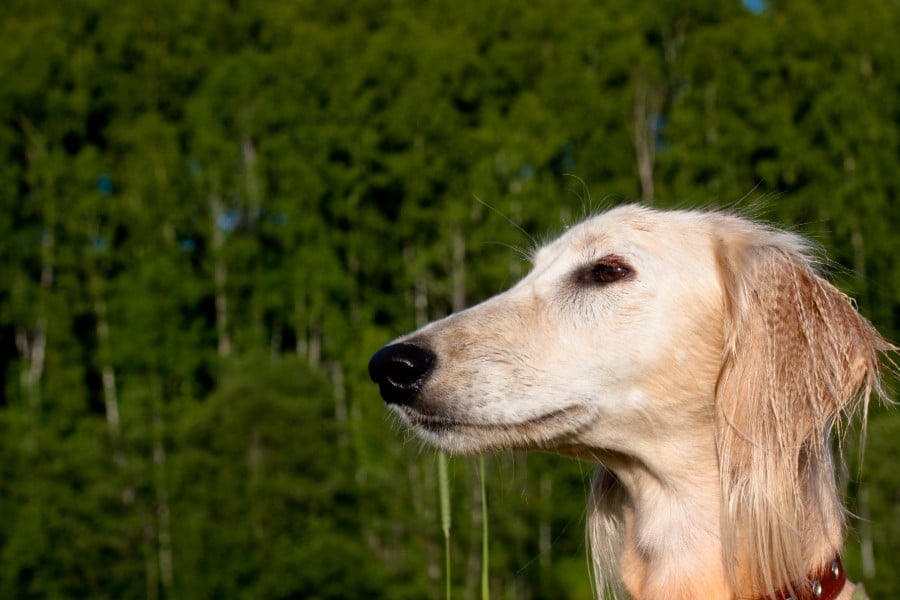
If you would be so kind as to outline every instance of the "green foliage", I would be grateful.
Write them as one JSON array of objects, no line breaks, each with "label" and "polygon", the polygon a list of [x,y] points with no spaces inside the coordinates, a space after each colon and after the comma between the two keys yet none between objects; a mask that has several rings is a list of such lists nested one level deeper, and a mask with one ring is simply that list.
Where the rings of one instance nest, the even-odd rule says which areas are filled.
[{"label": "green foliage", "polygon": [[182,417],[179,429],[173,437],[171,476],[172,520],[180,525],[173,532],[174,561],[185,570],[178,585],[183,595],[198,598],[234,597],[244,594],[262,598],[330,598],[363,597],[383,589],[382,572],[368,558],[364,547],[349,533],[364,528],[348,453],[340,451],[329,386],[295,359],[277,359],[263,354],[224,362],[220,388]]},{"label": "green foliage", "polygon": [[[887,0],[848,3],[784,0],[755,15],[738,2],[690,1],[471,2],[153,2],[94,0],[54,5],[8,0],[0,13],[0,204],[0,474],[0,596],[17,598],[442,597],[445,583],[438,459],[392,423],[365,373],[371,352],[403,331],[494,294],[522,275],[534,241],[603,206],[642,198],[659,206],[738,205],[817,238],[837,265],[835,277],[888,337],[897,340],[900,309],[900,172],[900,56],[894,48],[900,8]],[[454,597],[479,596],[482,529],[490,525],[490,593],[496,597],[585,598],[590,594],[582,529],[590,466],[542,454],[486,457],[487,520],[478,461],[449,459],[446,485],[452,520],[450,588]],[[876,598],[900,594],[891,560],[900,550],[898,478],[889,458],[897,454],[897,412],[874,409],[863,471],[847,479],[851,509],[867,515],[848,546],[847,565]]]}]

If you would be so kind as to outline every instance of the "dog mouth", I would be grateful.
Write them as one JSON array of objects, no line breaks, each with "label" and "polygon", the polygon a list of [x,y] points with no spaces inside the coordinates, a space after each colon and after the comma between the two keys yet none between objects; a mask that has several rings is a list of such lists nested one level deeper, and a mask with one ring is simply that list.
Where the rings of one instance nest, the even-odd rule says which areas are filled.
[{"label": "dog mouth", "polygon": [[509,422],[503,421],[483,421],[443,414],[428,413],[409,406],[396,406],[409,425],[427,436],[436,436],[458,434],[469,434],[483,436],[495,433],[502,433],[505,440],[515,446],[528,447],[530,440],[540,440],[542,448],[549,440],[559,438],[576,432],[582,428],[588,419],[582,418],[587,409],[577,406],[571,406],[558,409],[527,419]]}]

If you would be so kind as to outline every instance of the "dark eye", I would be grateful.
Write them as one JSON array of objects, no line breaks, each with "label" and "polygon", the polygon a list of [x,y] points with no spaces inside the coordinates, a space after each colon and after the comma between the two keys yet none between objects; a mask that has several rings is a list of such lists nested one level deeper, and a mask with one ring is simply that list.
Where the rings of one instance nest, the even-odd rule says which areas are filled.
[{"label": "dark eye", "polygon": [[622,260],[610,258],[611,259],[604,259],[584,268],[578,272],[578,281],[581,283],[607,284],[624,279],[632,275],[633,271]]}]

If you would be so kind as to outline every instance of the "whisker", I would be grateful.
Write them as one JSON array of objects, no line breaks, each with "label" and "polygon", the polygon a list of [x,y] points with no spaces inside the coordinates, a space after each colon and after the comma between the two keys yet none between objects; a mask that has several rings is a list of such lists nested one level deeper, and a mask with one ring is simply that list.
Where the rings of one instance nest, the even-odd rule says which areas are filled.
[{"label": "whisker", "polygon": [[504,213],[493,206],[484,201],[476,195],[473,194],[474,199],[493,212],[501,217],[527,238],[532,246],[532,247],[536,247],[539,245],[536,239],[524,229],[524,228],[514,221]]},{"label": "whisker", "polygon": [[[563,176],[576,180],[581,186],[583,194],[579,194],[575,191],[570,191],[570,193],[575,194],[580,201],[581,207],[581,217],[582,219],[586,218],[593,213],[593,203],[589,187],[586,183],[583,178],[572,173],[564,173]],[[587,204],[585,204],[585,197],[587,200]]]}]

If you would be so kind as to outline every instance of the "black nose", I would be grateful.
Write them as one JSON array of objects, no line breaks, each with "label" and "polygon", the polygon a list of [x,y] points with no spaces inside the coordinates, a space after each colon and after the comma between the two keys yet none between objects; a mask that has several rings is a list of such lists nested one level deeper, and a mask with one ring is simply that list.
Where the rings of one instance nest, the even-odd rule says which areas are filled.
[{"label": "black nose", "polygon": [[368,366],[370,378],[379,385],[380,394],[386,403],[403,404],[410,402],[415,395],[419,392],[435,360],[435,354],[429,350],[410,343],[400,343],[387,346],[376,352],[371,359]]}]

